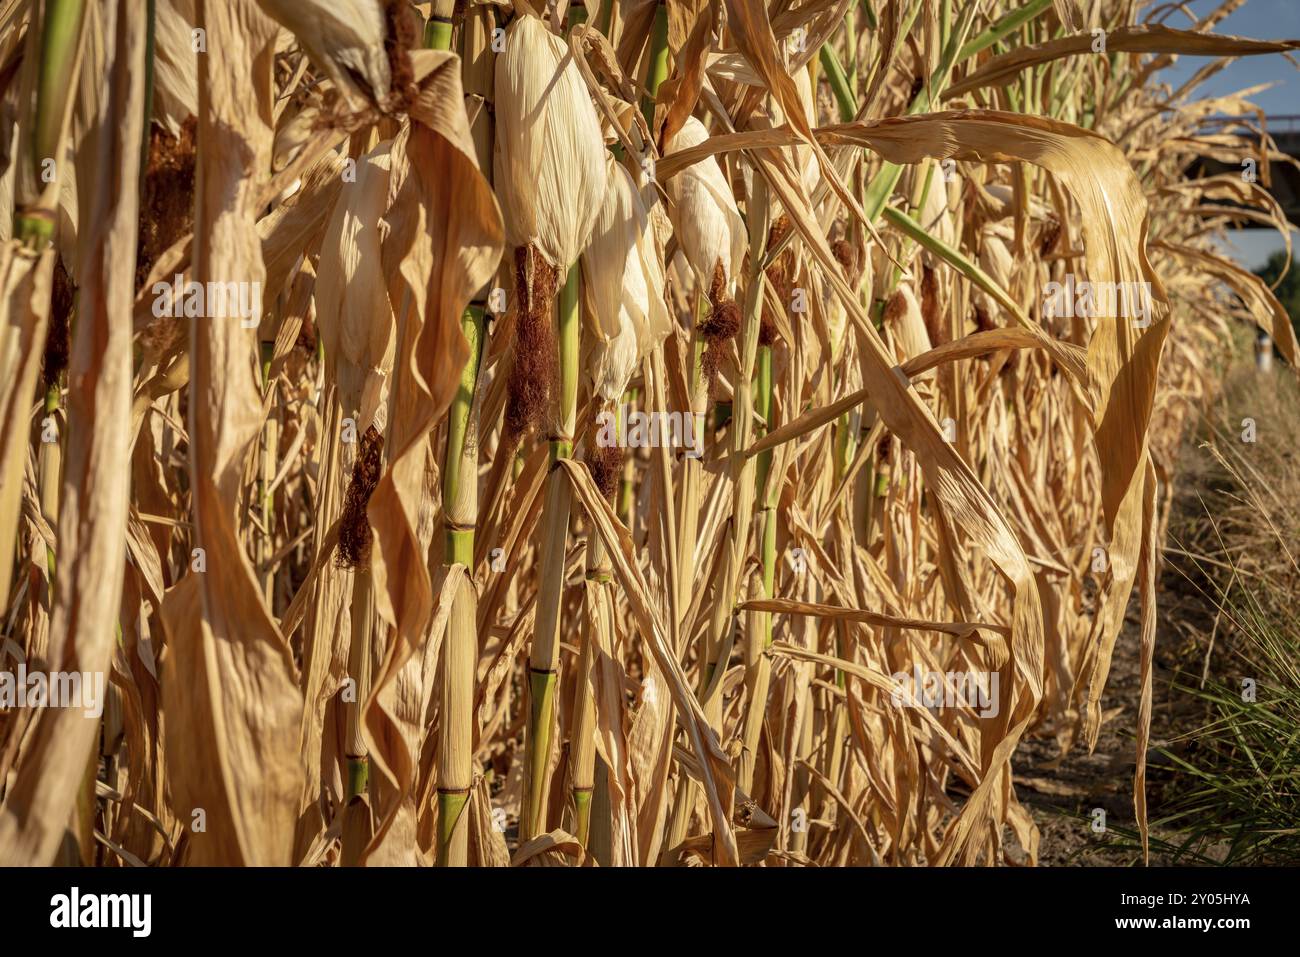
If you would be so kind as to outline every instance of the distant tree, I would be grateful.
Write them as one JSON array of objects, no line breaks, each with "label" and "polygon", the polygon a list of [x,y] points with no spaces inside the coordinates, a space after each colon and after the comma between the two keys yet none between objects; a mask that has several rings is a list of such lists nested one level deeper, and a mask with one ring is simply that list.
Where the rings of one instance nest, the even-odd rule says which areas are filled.
[{"label": "distant tree", "polygon": [[[1289,314],[1294,328],[1300,336],[1300,264],[1293,260],[1285,277],[1274,293]],[[1264,265],[1254,272],[1270,285],[1277,280],[1286,264],[1286,250],[1277,250],[1272,254]]]}]

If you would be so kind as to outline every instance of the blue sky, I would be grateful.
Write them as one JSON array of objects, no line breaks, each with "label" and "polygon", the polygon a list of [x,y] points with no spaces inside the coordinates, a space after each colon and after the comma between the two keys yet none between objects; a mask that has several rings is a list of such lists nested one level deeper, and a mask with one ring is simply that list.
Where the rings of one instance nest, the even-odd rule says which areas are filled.
[{"label": "blue sky", "polygon": [[[1271,88],[1253,96],[1253,100],[1271,115],[1300,114],[1300,72],[1282,55],[1263,55],[1238,59],[1199,88],[1199,96],[1215,96],[1234,92],[1261,83],[1274,83]],[[1213,32],[1259,39],[1300,39],[1300,0],[1248,0],[1245,6],[1216,25]],[[1282,248],[1281,238],[1274,232],[1261,230],[1245,230],[1234,233],[1231,253],[1247,266],[1254,268],[1263,262],[1273,250]],[[1180,56],[1174,65],[1161,73],[1160,80],[1174,87],[1188,78],[1206,61],[1203,57]],[[1196,15],[1204,15],[1219,6],[1219,0],[1192,0],[1186,4]],[[1188,28],[1191,24],[1183,13],[1176,12],[1163,22],[1173,28]]]}]

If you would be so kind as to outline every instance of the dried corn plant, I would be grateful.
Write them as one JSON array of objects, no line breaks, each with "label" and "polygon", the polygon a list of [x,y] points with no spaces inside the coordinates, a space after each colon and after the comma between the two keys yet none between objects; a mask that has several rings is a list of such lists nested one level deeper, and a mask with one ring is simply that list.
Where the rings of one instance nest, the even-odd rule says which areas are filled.
[{"label": "dried corn plant", "polygon": [[[1158,70],[1183,53],[1206,57],[1198,82],[1238,55],[1281,54],[1298,44],[1220,36],[1212,29],[1236,1],[1195,23],[1182,8],[1105,0],[898,0],[530,2],[347,0],[14,0],[1,4],[0,351],[0,863],[374,865],[908,865],[1034,863],[1039,837],[1010,780],[1015,749],[1029,735],[1052,737],[1061,750],[1095,745],[1116,641],[1142,643],[1135,814],[1141,828],[1156,616],[1154,586],[1174,459],[1185,421],[1212,388],[1227,319],[1260,324],[1294,367],[1295,337],[1269,288],[1222,257],[1215,237],[1245,218],[1288,229],[1266,187],[1277,152],[1244,93],[1208,100],[1162,85]],[[1198,156],[1242,163],[1258,176],[1185,177]],[[1141,627],[1124,629],[1136,593]]]}]

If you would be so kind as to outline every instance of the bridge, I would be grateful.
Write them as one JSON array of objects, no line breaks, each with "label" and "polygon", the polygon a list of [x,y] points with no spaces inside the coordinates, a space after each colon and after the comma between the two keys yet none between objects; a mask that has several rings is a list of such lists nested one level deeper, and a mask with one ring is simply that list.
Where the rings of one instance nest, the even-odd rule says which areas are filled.
[{"label": "bridge", "polygon": [[[1295,163],[1275,159],[1269,163],[1269,191],[1280,204],[1287,218],[1294,223],[1300,223],[1300,170]],[[1273,139],[1279,151],[1300,162],[1300,114],[1287,115],[1271,115],[1266,117],[1266,130]],[[1232,172],[1239,174],[1243,171],[1241,164],[1232,165],[1209,157],[1202,157],[1193,162],[1186,173],[1191,179]],[[1229,126],[1241,126],[1239,118],[1225,117],[1209,117],[1202,126],[1207,132]],[[1241,220],[1240,227],[1246,229],[1272,228],[1250,220]]]}]

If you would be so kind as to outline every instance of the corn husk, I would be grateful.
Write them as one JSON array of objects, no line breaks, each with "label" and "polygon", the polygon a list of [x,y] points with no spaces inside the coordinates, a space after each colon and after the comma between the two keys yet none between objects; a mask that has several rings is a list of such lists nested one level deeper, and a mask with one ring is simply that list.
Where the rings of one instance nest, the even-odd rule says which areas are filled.
[{"label": "corn husk", "polygon": [[358,432],[363,432],[373,423],[377,411],[382,408],[395,348],[395,326],[381,263],[380,221],[386,210],[391,174],[391,141],[385,141],[358,161],[355,182],[344,184],[322,242],[322,253],[337,263],[337,268],[322,271],[316,280],[317,325],[324,347],[326,362],[337,384],[339,401],[345,415],[355,417]]},{"label": "corn husk", "polygon": [[[1005,223],[989,224],[983,231],[979,259],[979,265],[1000,287],[1005,288],[1016,266],[1009,244],[1011,240],[1011,232],[1009,224]],[[972,291],[972,303],[989,316],[996,316],[999,308],[995,300],[984,291],[976,289]]]},{"label": "corn husk", "polygon": [[640,359],[658,346],[669,333],[672,321],[663,298],[663,270],[646,208],[631,172],[611,160],[610,184],[587,249],[583,251],[584,290],[588,300],[595,342],[590,354],[588,368],[597,394],[608,403],[621,397]]},{"label": "corn husk", "polygon": [[920,212],[919,220],[926,230],[947,245],[955,246],[957,242],[957,232],[949,201],[949,186],[955,185],[955,195],[960,196],[961,184],[961,177],[954,173],[952,177],[954,184],[945,184],[946,175],[941,167],[935,167],[933,173],[933,177]]},{"label": "corn husk", "polygon": [[[884,321],[892,337],[896,356],[900,364],[928,352],[933,347],[925,325],[920,306],[910,283],[905,282],[900,284],[884,313]],[[915,381],[934,378],[935,370],[929,370],[916,377]]]},{"label": "corn husk", "polygon": [[[734,298],[736,283],[747,246],[746,228],[731,190],[715,157],[709,157],[668,180],[665,187],[670,200],[670,213],[676,237],[700,285],[706,290],[712,285],[715,268],[721,264],[726,295]],[[698,119],[690,117],[666,146],[667,155],[697,146],[709,138],[706,129]]]},{"label": "corn husk", "polygon": [[[994,216],[1003,217],[1014,215],[1015,209],[1014,188],[1009,184],[995,183],[982,186],[981,190],[985,196],[995,201]],[[1030,196],[1027,208],[1032,219],[1044,219],[1050,211],[1048,205],[1035,196]]]},{"label": "corn husk", "polygon": [[535,246],[551,265],[564,272],[576,261],[591,232],[604,197],[608,173],[600,124],[583,79],[564,42],[534,16],[522,15],[507,28],[504,51],[497,59],[495,77],[496,115],[496,149],[494,159],[494,184],[502,209],[508,244],[515,247]]}]

